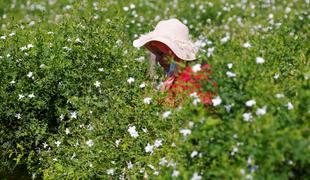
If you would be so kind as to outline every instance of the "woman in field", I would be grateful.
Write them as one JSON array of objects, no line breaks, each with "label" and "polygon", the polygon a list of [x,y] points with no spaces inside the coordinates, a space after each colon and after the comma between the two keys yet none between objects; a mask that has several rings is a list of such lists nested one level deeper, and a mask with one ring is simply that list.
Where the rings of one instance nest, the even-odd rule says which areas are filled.
[{"label": "woman in field", "polygon": [[[170,105],[177,106],[184,100],[186,96],[191,96],[195,99],[193,103],[195,104],[200,103],[211,104],[212,92],[202,90],[209,85],[211,82],[208,76],[211,72],[208,64],[201,65],[200,63],[190,67],[188,62],[196,60],[196,55],[197,51],[194,46],[189,37],[189,31],[186,25],[185,25],[176,19],[170,19],[168,20],[164,20],[159,22],[153,31],[141,36],[141,37],[133,42],[134,47],[139,47],[143,46],[149,50],[155,59],[151,59],[151,64],[156,64],[157,61],[164,69],[166,78],[161,87],[161,92],[167,92],[169,96],[166,98],[166,103]],[[211,86],[217,86],[214,82]]]}]

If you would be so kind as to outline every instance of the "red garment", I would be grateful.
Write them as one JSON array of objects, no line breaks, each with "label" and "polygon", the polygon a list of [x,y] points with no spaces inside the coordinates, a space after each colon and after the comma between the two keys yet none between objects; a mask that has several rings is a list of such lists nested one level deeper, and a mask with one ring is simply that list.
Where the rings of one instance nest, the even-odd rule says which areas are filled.
[{"label": "red garment", "polygon": [[196,92],[202,104],[209,105],[212,103],[212,97],[214,94],[211,89],[207,91],[202,88],[208,85],[207,84],[211,83],[213,88],[217,86],[215,82],[214,81],[213,83],[209,77],[210,73],[211,75],[210,66],[207,64],[201,66],[201,70],[194,72],[193,71],[191,67],[187,67],[183,72],[177,75],[174,75],[170,77],[165,81],[164,82],[162,86],[161,91],[166,91],[168,92],[168,96],[166,100],[168,104],[175,106],[179,103],[180,103],[187,97],[191,94]]}]

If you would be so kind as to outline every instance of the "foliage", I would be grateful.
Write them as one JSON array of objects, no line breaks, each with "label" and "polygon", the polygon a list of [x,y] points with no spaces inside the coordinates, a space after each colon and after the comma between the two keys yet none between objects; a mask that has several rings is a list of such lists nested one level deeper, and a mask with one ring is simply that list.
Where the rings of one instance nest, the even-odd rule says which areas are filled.
[{"label": "foliage", "polygon": [[[149,178],[172,179],[305,179],[310,176],[310,132],[309,128],[310,110],[309,12],[307,10],[308,0],[262,1],[149,1],[136,0],[130,1],[80,1],[51,0],[47,1],[32,1],[0,2],[0,21],[2,25],[0,32],[0,149],[1,177],[9,176],[3,172],[25,165],[33,177],[48,179],[128,178],[133,179]],[[147,65],[145,49],[135,49],[131,42],[140,35],[152,30],[158,20],[176,17],[188,25],[193,40],[199,48],[198,60],[190,63],[190,67],[206,61],[212,68],[212,80],[216,82],[218,90],[218,97],[213,97],[213,104],[206,108],[201,104],[193,105],[193,98],[187,97],[185,105],[175,108],[165,108],[158,102],[167,96],[159,92],[147,75]],[[158,77],[156,85],[163,81],[163,77]],[[162,69],[158,68],[158,74],[162,73]]]}]

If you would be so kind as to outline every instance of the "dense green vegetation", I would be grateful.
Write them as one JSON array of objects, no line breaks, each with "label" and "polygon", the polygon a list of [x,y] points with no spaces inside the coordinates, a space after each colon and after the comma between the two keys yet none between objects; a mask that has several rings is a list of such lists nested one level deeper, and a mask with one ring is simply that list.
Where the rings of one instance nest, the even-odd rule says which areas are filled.
[{"label": "dense green vegetation", "polygon": [[[51,0],[45,1],[33,0],[25,1],[0,1],[0,178],[9,178],[11,172],[27,171],[32,178],[59,179],[119,178],[200,179],[304,179],[310,176],[310,50],[310,27],[309,0],[267,0],[261,1],[233,0],[229,1],[179,0],[160,1],[134,0],[130,1],[112,0],[99,1]],[[178,18],[189,27],[192,39],[199,48],[198,58],[192,65],[206,61],[212,68],[212,79],[217,82],[219,90],[214,99],[215,103],[206,110],[201,104],[192,105],[193,98],[188,97],[186,104],[175,109],[163,107],[158,101],[166,96],[153,87],[151,78],[147,76],[148,63],[145,49],[137,49],[132,46],[132,41],[141,35],[152,30],[158,21],[174,17]],[[155,82],[159,85],[165,78],[161,75]],[[151,98],[150,104],[144,102],[144,98]],[[158,66],[158,75],[164,71]]]}]

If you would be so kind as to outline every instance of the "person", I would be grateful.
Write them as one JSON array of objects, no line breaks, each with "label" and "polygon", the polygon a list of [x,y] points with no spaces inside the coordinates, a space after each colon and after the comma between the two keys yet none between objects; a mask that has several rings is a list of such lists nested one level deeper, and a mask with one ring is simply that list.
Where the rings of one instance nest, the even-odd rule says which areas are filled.
[{"label": "person", "polygon": [[[168,92],[168,96],[165,104],[171,105],[175,107],[181,104],[187,96],[192,96],[196,98],[196,103],[201,102],[205,104],[211,104],[211,98],[214,93],[210,90],[205,92],[203,89],[207,84],[211,84],[211,86],[216,87],[216,83],[211,80],[209,76],[211,73],[210,66],[206,63],[202,64],[197,64],[192,67],[189,66],[190,62],[196,60],[196,56],[197,50],[191,41],[189,35],[189,31],[186,25],[177,19],[173,18],[171,19],[159,21],[154,30],[146,34],[142,35],[137,39],[133,41],[133,46],[139,48],[143,46],[151,52],[154,58],[152,61],[158,62],[165,72],[166,79],[161,86],[161,92]],[[156,64],[155,62],[150,64]]]}]

